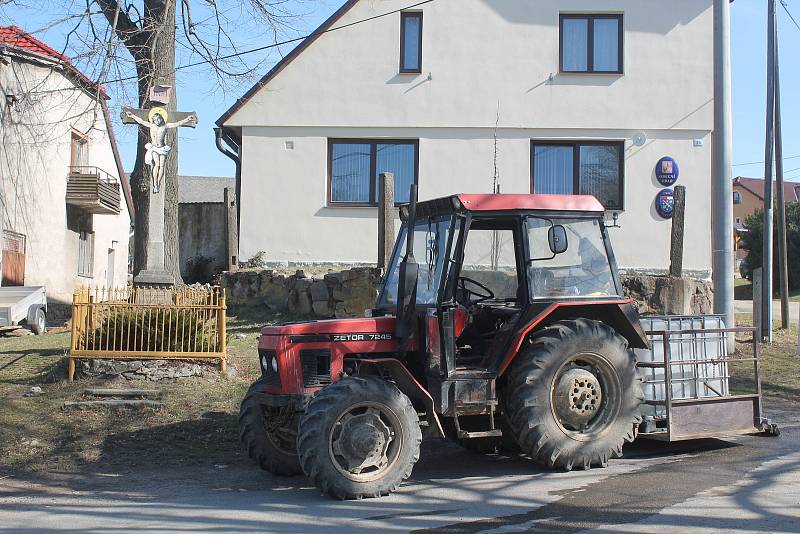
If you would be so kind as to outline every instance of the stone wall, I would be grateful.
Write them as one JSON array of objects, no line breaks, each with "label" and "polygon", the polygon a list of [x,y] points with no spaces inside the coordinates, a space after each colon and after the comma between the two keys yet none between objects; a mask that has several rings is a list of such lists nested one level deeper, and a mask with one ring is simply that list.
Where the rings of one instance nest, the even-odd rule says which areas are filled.
[{"label": "stone wall", "polygon": [[339,272],[335,272],[309,277],[301,269],[291,276],[274,270],[247,270],[223,273],[221,280],[222,286],[227,290],[227,304],[232,308],[247,306],[264,306],[273,311],[286,311],[297,315],[324,318],[362,317],[365,310],[373,307],[381,280],[381,272],[378,268],[360,267]]},{"label": "stone wall", "polygon": [[[300,269],[292,275],[273,270],[247,270],[223,273],[221,282],[227,291],[227,301],[230,308],[249,306],[264,306],[271,310],[291,313],[301,316],[324,318],[362,317],[365,310],[373,306],[381,281],[381,272],[378,268],[359,267],[337,272],[308,276]],[[709,282],[690,278],[674,278],[649,274],[625,273],[622,278],[626,296],[636,300],[640,313],[650,315],[684,315],[707,314],[712,312],[713,293]]]}]

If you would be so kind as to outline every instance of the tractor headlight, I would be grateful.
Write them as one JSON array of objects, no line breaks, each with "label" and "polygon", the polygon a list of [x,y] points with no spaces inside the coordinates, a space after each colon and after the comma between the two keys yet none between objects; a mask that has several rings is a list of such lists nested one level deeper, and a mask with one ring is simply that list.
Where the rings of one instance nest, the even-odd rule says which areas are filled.
[{"label": "tractor headlight", "polygon": [[268,368],[269,363],[266,356],[262,356],[260,361],[262,369],[267,370]]},{"label": "tractor headlight", "polygon": [[276,373],[278,372],[278,362],[276,357],[273,357],[271,361],[271,366],[273,371]]}]

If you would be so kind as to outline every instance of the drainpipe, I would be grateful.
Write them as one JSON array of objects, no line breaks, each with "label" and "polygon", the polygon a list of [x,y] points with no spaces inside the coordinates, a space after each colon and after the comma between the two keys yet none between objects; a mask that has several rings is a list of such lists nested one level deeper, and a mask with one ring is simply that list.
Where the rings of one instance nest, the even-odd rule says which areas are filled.
[{"label": "drainpipe", "polygon": [[[223,128],[214,128],[217,149],[221,152],[235,163],[235,183],[237,214],[237,236],[240,235],[241,205],[241,145],[231,136],[223,132]],[[236,252],[238,258],[238,249]]]}]

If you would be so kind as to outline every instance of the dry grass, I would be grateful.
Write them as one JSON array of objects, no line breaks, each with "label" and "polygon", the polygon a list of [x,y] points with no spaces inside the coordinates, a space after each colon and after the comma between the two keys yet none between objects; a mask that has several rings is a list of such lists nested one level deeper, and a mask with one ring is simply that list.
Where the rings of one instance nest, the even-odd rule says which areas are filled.
[{"label": "dry grass", "polygon": [[[9,473],[121,471],[163,467],[247,463],[238,442],[238,404],[249,385],[259,374],[256,351],[258,333],[261,325],[294,319],[286,316],[265,316],[245,310],[229,320],[229,361],[235,375],[227,378],[211,372],[205,377],[153,383],[142,380],[79,380],[72,384],[66,383],[63,359],[69,340],[69,332],[55,332],[39,337],[0,338],[0,459],[0,476]],[[778,331],[773,345],[763,347],[762,378],[764,394],[772,398],[797,402],[800,398],[800,358],[794,356],[796,333]],[[60,409],[65,401],[82,399],[83,389],[95,386],[160,388],[164,393],[162,408],[137,411],[101,409],[67,411]],[[45,393],[39,397],[22,397],[32,385],[40,385]],[[748,318],[743,315],[740,319],[745,324]]]},{"label": "dry grass", "polygon": [[[142,379],[80,380],[70,384],[65,381],[64,355],[69,343],[69,332],[56,332],[37,337],[0,338],[0,456],[3,460],[0,472],[102,471],[200,464],[228,464],[246,461],[239,447],[237,418],[239,402],[249,386],[259,375],[256,352],[258,332],[262,325],[288,320],[282,316],[260,316],[252,312],[229,319],[229,366],[233,376],[223,377],[209,364],[207,376],[173,381],[150,382]],[[64,401],[81,400],[85,387],[108,387],[157,388],[163,391],[162,406],[156,409],[133,410],[117,409],[62,410]],[[45,393],[37,398],[22,396],[34,385],[40,385]]]}]

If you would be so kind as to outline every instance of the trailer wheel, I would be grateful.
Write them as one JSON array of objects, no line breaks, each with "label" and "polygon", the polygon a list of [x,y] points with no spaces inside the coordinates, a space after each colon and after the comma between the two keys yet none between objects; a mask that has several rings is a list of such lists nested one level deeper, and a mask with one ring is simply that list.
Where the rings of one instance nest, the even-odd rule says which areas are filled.
[{"label": "trailer wheel", "polygon": [[36,310],[34,316],[33,321],[30,325],[31,330],[34,334],[39,335],[43,335],[46,331],[46,317],[45,313],[43,309],[40,308]]},{"label": "trailer wheel", "polygon": [[252,385],[241,403],[239,418],[240,438],[249,456],[253,460],[263,469],[276,475],[285,476],[292,476],[302,473],[297,455],[296,442],[296,416],[287,409],[267,409],[256,401],[255,394],[263,389],[264,385],[259,381]]},{"label": "trailer wheel", "polygon": [[397,489],[402,481],[408,478],[418,458],[422,436],[417,413],[408,397],[394,385],[377,377],[363,378],[349,377],[323,388],[310,402],[300,420],[298,440],[298,449],[302,468],[316,486],[327,494],[340,499],[357,499],[386,495]]},{"label": "trailer wheel", "polygon": [[621,456],[624,442],[634,441],[636,428],[641,421],[640,405],[644,398],[634,356],[628,349],[627,341],[606,325],[597,321],[579,319],[558,322],[535,334],[517,356],[509,369],[503,397],[512,428],[523,451],[537,461],[551,468],[570,470],[574,467],[606,466],[609,458]]}]

